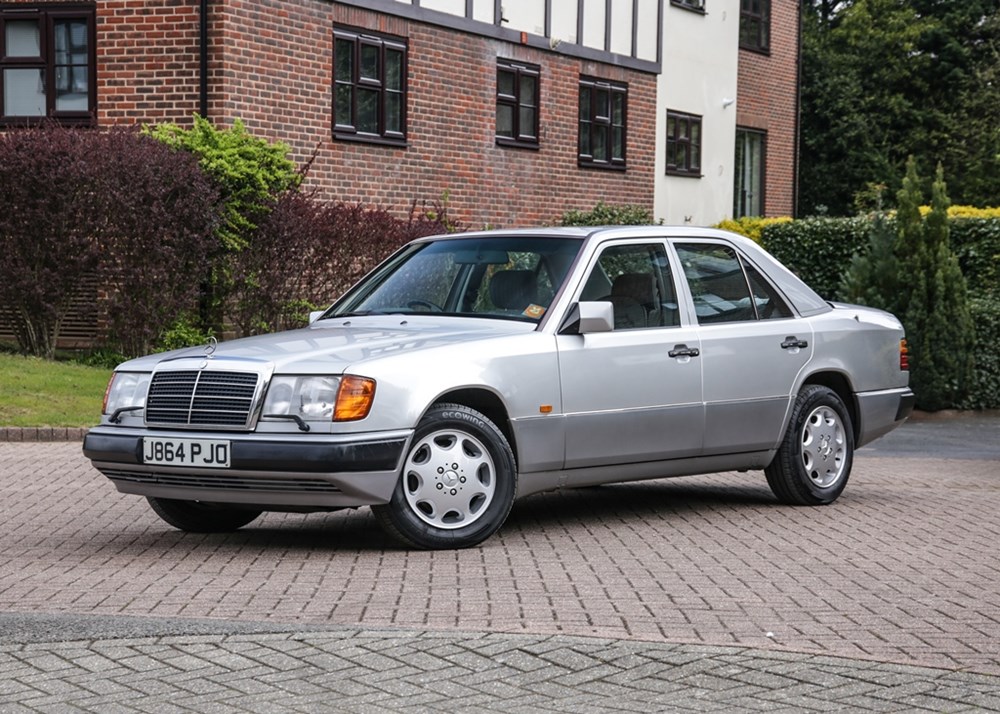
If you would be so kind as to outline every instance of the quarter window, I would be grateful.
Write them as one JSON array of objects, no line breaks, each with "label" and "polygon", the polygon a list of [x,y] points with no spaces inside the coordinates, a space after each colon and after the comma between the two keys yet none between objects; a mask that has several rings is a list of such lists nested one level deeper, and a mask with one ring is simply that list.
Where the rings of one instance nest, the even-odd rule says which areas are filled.
[{"label": "quarter window", "polygon": [[686,114],[667,110],[666,174],[695,177],[701,177],[702,118],[696,115]]},{"label": "quarter window", "polygon": [[70,124],[92,124],[96,113],[94,11],[92,6],[63,6],[58,8],[35,9],[28,7],[0,11],[0,123],[8,125],[37,122],[47,118]]},{"label": "quarter window", "polygon": [[339,139],[367,141],[377,143],[405,144],[406,134],[407,44],[401,39],[338,28],[334,32],[334,136]]},{"label": "quarter window", "polygon": [[740,25],[740,46],[747,49],[765,52],[769,51],[770,45],[770,16],[771,4],[770,0],[741,0]]},{"label": "quarter window", "polygon": [[677,250],[694,303],[699,324],[710,324],[786,318],[793,314],[787,304],[754,266],[746,262],[730,247],[717,244],[679,244]]},{"label": "quarter window", "polygon": [[497,69],[496,126],[496,139],[498,144],[516,146],[538,147],[539,122],[540,73],[538,67],[500,60]]},{"label": "quarter window", "polygon": [[579,110],[578,158],[580,166],[621,169],[626,168],[627,85],[583,77],[580,81]]}]

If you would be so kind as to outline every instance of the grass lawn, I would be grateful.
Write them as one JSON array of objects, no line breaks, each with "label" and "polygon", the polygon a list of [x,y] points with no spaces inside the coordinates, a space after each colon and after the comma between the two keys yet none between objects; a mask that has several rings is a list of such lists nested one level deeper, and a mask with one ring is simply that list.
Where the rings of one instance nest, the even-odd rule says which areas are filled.
[{"label": "grass lawn", "polygon": [[111,369],[90,367],[71,362],[52,361],[0,353],[0,426],[35,427],[88,427],[98,423],[104,391],[111,374]]}]

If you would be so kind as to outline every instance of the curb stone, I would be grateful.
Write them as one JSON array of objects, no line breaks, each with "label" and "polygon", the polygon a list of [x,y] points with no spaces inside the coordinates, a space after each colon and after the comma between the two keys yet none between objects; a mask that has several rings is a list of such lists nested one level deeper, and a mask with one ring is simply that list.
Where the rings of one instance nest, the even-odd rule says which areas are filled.
[{"label": "curb stone", "polygon": [[82,427],[14,427],[0,426],[0,442],[53,442],[82,441],[89,429]]}]

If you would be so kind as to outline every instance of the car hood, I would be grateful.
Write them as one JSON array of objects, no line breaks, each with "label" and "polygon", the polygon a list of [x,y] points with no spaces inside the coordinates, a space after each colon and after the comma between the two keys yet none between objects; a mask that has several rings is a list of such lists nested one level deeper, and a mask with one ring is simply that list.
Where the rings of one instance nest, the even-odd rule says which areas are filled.
[{"label": "car hood", "polygon": [[529,333],[535,330],[535,324],[514,321],[455,317],[393,316],[368,316],[322,320],[302,329],[262,335],[146,356],[119,365],[118,369],[125,371],[150,371],[174,366],[179,369],[201,368],[216,362],[220,367],[235,368],[242,364],[251,369],[269,366],[277,373],[324,374],[342,374],[349,366],[384,357],[508,335]]}]

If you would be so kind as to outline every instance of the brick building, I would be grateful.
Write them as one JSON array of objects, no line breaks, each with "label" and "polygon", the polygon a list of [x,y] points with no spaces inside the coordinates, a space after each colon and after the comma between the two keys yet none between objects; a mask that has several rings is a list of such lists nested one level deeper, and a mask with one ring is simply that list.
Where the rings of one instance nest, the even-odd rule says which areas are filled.
[{"label": "brick building", "polygon": [[[240,117],[253,134],[289,143],[295,162],[313,161],[309,179],[327,198],[378,204],[402,212],[414,201],[433,201],[449,193],[449,207],[464,224],[505,226],[551,222],[569,208],[588,209],[598,201],[652,205],[654,111],[659,46],[640,35],[618,44],[622,30],[602,14],[592,20],[574,0],[575,27],[593,36],[593,22],[609,25],[601,48],[552,39],[553,6],[566,6],[554,26],[561,27],[568,2],[434,2],[294,0],[103,0],[96,2],[0,2],[3,122],[8,128],[45,115],[70,123],[97,124],[160,122],[188,123],[197,111],[223,126]],[[595,116],[581,129],[580,101],[583,94],[592,97]],[[596,105],[611,96],[622,98],[618,118]],[[661,0],[634,0],[635,13],[650,9],[658,18]],[[590,152],[580,144],[583,133],[595,144]]]}]

